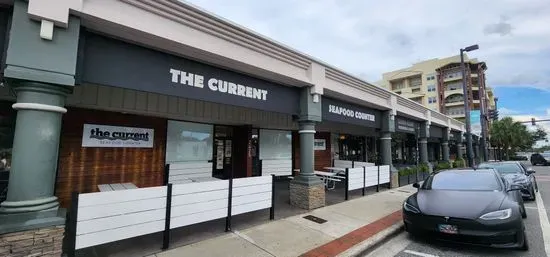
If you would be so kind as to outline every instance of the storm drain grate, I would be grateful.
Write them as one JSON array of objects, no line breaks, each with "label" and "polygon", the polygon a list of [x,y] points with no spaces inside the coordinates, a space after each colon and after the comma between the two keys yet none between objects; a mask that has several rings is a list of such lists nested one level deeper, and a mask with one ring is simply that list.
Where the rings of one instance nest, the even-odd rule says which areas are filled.
[{"label": "storm drain grate", "polygon": [[328,221],[326,220],[312,215],[308,215],[303,217],[304,218],[311,221],[315,222],[319,224],[322,224]]}]

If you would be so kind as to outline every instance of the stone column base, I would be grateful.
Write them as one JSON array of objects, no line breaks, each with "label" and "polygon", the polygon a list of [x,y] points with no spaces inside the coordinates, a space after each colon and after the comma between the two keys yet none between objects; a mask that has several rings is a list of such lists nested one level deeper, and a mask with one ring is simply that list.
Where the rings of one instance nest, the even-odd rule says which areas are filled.
[{"label": "stone column base", "polygon": [[325,205],[325,189],[324,184],[309,185],[298,183],[291,181],[290,184],[290,203],[292,206],[296,206],[303,209],[310,210],[326,206]]},{"label": "stone column base", "polygon": [[391,172],[390,183],[391,188],[395,188],[399,187],[399,176],[398,172]]},{"label": "stone column base", "polygon": [[53,226],[47,228],[33,229],[25,231],[5,234],[0,235],[0,256],[34,256],[38,257],[47,256],[54,256],[58,257],[62,255],[62,244],[65,230],[64,226]]}]

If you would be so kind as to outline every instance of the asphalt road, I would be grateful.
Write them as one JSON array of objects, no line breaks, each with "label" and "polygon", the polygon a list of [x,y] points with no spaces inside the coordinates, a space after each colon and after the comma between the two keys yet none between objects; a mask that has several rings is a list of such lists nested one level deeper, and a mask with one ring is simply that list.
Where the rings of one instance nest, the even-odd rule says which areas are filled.
[{"label": "asphalt road", "polygon": [[[483,247],[477,247],[437,241],[432,239],[421,237],[414,237],[405,232],[401,233],[364,256],[373,257],[441,257],[445,256],[460,257],[482,256],[487,257],[491,256],[500,257],[514,256],[515,257],[550,257],[550,225],[547,220],[550,218],[550,167],[535,166],[536,176],[539,187],[539,198],[535,201],[526,201],[525,203],[528,216],[525,222],[530,251],[496,249]],[[546,216],[540,219],[539,212]],[[545,227],[545,235],[543,235],[542,228]],[[545,209],[547,212],[540,212]]]}]

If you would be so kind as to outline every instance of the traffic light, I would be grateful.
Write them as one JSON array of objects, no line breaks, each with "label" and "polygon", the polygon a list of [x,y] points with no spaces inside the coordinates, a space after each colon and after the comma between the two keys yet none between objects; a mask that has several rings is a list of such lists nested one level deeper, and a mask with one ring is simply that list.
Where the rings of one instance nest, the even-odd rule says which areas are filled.
[{"label": "traffic light", "polygon": [[498,110],[488,110],[488,119],[495,121],[498,120]]},{"label": "traffic light", "polygon": [[534,127],[536,124],[535,118],[531,118],[531,123]]}]

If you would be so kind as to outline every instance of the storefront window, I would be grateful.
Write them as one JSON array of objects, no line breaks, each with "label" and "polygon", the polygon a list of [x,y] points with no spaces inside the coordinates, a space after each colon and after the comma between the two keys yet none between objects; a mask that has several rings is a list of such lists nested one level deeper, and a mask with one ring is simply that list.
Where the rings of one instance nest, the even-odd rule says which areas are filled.
[{"label": "storefront window", "polygon": [[9,178],[9,173],[11,166],[11,154],[13,142],[14,133],[15,125],[15,113],[5,115],[0,115],[0,202],[5,201],[7,194],[7,189]]},{"label": "storefront window", "polygon": [[213,125],[187,122],[173,121],[168,121],[166,153],[166,163],[190,161],[212,161],[213,143]]},{"label": "storefront window", "polygon": [[356,136],[341,134],[339,137],[339,152],[338,157],[339,155],[339,160],[360,161],[365,161],[366,157],[365,137],[360,136]]},{"label": "storefront window", "polygon": [[260,159],[265,160],[288,160],[292,159],[292,135],[290,131],[274,130],[261,129],[259,135],[259,155]]}]

